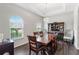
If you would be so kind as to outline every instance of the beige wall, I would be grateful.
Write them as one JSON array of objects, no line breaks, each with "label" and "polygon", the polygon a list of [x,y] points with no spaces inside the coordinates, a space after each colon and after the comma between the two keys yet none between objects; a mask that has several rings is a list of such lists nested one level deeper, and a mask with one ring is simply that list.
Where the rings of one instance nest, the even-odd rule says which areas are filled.
[{"label": "beige wall", "polygon": [[35,24],[39,22],[41,22],[42,18],[42,17],[39,16],[27,11],[28,10],[25,10],[15,5],[9,4],[10,5],[4,4],[0,4],[0,33],[4,33],[4,40],[6,38],[10,38],[9,25],[9,20],[11,16],[21,16],[23,18],[24,22],[24,38],[22,39],[16,40],[15,43],[15,47],[19,46],[28,42],[27,36],[28,34],[32,34],[33,31],[35,31]]}]

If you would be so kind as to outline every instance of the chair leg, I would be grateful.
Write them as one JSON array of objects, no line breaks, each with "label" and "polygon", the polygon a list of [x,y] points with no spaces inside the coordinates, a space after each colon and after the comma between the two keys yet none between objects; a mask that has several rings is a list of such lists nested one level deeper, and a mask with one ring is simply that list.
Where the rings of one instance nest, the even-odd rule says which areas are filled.
[{"label": "chair leg", "polygon": [[41,51],[41,55],[45,55],[48,54],[46,50],[45,49]]},{"label": "chair leg", "polygon": [[44,55],[46,55],[45,50],[43,50],[42,53]]},{"label": "chair leg", "polygon": [[41,55],[43,55],[43,51],[41,51]]},{"label": "chair leg", "polygon": [[31,50],[29,50],[29,55],[31,55]]},{"label": "chair leg", "polygon": [[39,52],[36,52],[36,54],[37,56]]}]

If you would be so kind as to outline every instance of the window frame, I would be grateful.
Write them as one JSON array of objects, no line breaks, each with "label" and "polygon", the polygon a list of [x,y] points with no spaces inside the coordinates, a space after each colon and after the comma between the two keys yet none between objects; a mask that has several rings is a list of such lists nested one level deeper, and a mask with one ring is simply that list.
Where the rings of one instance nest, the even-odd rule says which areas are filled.
[{"label": "window frame", "polygon": [[[10,27],[9,25],[10,33],[10,38],[14,40],[23,39],[24,37],[24,23],[22,18],[22,16],[20,20],[23,21],[18,24],[21,24],[22,27],[16,26],[18,27],[11,27],[11,22],[12,24],[11,19],[10,17],[9,21]],[[12,38],[11,36],[12,36],[11,32],[11,28],[20,28],[21,31],[22,29],[22,36],[20,37],[16,37]],[[12,17],[12,16],[11,15],[11,17]],[[16,15],[16,17],[17,17],[17,16]],[[20,17],[20,16],[19,15],[19,17]],[[16,24],[16,23],[15,22],[15,24]],[[19,33],[19,30],[18,31]]]}]

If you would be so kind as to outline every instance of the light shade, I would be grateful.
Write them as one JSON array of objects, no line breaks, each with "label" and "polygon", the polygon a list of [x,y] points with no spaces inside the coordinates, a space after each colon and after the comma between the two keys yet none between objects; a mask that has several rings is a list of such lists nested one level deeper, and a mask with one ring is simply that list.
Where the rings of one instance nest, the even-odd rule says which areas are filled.
[{"label": "light shade", "polygon": [[36,31],[41,31],[42,27],[41,28],[41,23],[37,23],[36,26]]}]

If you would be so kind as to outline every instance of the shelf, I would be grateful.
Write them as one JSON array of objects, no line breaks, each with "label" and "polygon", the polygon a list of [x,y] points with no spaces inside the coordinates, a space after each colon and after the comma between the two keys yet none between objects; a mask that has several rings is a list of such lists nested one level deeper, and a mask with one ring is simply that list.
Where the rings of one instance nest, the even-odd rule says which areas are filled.
[{"label": "shelf", "polygon": [[63,30],[62,32],[64,32],[64,26],[64,22],[55,22],[53,23],[49,23],[48,26],[48,32],[56,31],[60,31]]}]

